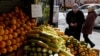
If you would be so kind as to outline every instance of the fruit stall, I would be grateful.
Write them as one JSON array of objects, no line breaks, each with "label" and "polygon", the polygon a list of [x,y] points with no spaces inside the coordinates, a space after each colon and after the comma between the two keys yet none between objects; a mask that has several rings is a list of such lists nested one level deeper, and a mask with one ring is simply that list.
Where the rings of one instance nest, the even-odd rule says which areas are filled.
[{"label": "fruit stall", "polygon": [[47,20],[49,16],[47,15],[50,13],[46,8],[42,8],[44,9],[44,13],[48,12],[48,13],[44,15],[45,20],[46,18],[46,23],[42,24],[38,26],[37,23],[37,19],[35,18],[31,18],[29,14],[28,16],[19,6],[15,6],[12,11],[6,12],[2,12],[0,15],[0,56],[99,56],[99,51],[92,48],[88,48],[86,43],[83,41],[79,41],[77,40],[72,36],[65,35],[64,33],[60,31],[60,29],[54,27],[54,26],[47,23]]}]

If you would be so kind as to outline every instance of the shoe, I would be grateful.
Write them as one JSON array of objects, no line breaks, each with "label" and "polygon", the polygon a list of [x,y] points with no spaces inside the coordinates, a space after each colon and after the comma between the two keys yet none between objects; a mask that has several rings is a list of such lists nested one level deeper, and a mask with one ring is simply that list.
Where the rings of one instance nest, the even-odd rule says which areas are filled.
[{"label": "shoe", "polygon": [[96,44],[90,44],[90,45],[92,49],[95,45]]}]

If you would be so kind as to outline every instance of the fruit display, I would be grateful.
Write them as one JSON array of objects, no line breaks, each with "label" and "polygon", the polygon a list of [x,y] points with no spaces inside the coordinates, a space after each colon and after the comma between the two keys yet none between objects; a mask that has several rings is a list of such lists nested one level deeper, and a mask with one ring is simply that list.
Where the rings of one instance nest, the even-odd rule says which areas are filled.
[{"label": "fruit display", "polygon": [[4,54],[15,51],[16,50],[20,47],[22,46],[23,43],[24,45],[25,38],[25,34],[29,31],[34,27],[36,26],[36,20],[34,19],[30,19],[29,16],[26,15],[20,8],[16,6],[14,9],[15,10],[10,11],[12,12],[4,13],[0,14],[0,54]]},{"label": "fruit display", "polygon": [[34,55],[32,56],[39,56],[39,54],[43,55],[44,56],[56,55],[55,54],[57,55],[59,52],[66,56],[74,56],[69,52],[71,51],[66,51],[70,49],[66,48],[65,42],[66,43],[65,39],[59,36],[53,27],[46,25],[41,25],[38,27],[34,27],[33,30],[29,31],[26,35],[27,39],[27,45],[24,46],[25,55],[28,56],[29,56],[30,53],[30,56],[31,56],[32,52]]},{"label": "fruit display", "polygon": [[[86,43],[84,41],[80,41],[76,40],[73,36],[68,36],[66,35],[57,28],[53,28],[52,26],[48,25],[42,25],[38,27],[34,27],[33,30],[30,31],[26,34],[28,41],[26,46],[24,46],[25,54],[27,56],[30,54],[30,55],[31,56],[31,53],[33,56],[32,52],[33,54],[34,52],[35,56],[40,56],[36,54],[42,54],[41,55],[45,56],[49,56],[49,50],[51,50],[51,51],[50,55],[54,55],[56,52],[58,55],[59,56],[98,56],[96,52],[93,48],[88,48]],[[43,55],[44,53],[47,55]]]},{"label": "fruit display", "polygon": [[70,48],[72,54],[76,56],[97,56],[97,55],[96,51],[92,48],[88,48],[86,43],[84,41],[80,41],[80,42],[77,40],[72,37],[74,36],[70,36],[68,40],[67,42],[66,40],[66,45],[69,49]]},{"label": "fruit display", "polygon": [[98,54],[95,49],[91,48],[89,48],[87,47],[87,43],[86,43],[83,41],[79,41],[72,36],[68,36],[63,34],[63,33],[58,30],[56,30],[57,34],[66,40],[66,47],[70,49],[72,55],[73,54],[75,56],[98,56]]}]

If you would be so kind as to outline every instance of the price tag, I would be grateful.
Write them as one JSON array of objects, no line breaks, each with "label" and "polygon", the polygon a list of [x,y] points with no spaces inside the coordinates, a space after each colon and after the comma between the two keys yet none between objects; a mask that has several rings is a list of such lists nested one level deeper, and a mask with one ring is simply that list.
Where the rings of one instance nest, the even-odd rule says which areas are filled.
[{"label": "price tag", "polygon": [[31,6],[32,18],[37,17],[42,17],[42,5],[38,4],[32,4]]}]

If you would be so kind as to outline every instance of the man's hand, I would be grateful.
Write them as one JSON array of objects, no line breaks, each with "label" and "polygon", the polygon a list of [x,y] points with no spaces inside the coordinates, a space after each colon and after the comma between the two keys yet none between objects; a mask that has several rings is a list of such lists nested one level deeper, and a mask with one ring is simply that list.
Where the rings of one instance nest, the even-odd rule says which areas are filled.
[{"label": "man's hand", "polygon": [[70,23],[70,26],[75,27],[77,26],[77,23]]}]

